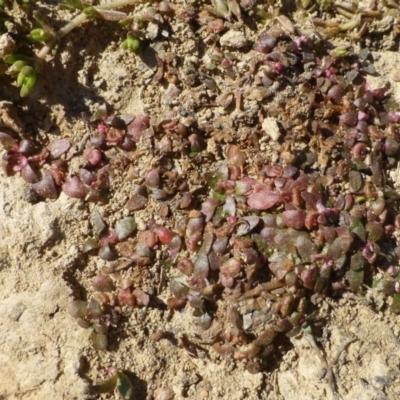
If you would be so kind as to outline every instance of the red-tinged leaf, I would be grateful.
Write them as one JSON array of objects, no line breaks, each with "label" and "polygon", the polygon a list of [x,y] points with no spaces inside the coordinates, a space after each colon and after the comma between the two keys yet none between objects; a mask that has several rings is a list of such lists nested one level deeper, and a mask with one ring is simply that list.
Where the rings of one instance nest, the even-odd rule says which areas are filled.
[{"label": "red-tinged leaf", "polygon": [[148,306],[150,301],[150,298],[148,294],[141,289],[138,288],[134,290],[132,294],[136,299],[138,305],[141,306]]},{"label": "red-tinged leaf", "polygon": [[251,189],[252,185],[248,180],[242,179],[240,181],[236,181],[235,185],[235,189],[234,193],[238,196],[247,194]]},{"label": "red-tinged leaf", "polygon": [[175,234],[170,229],[163,227],[159,227],[155,229],[155,232],[159,240],[162,244],[168,244],[174,238]]},{"label": "red-tinged leaf", "polygon": [[269,164],[265,166],[264,166],[262,170],[263,174],[264,174],[269,177],[281,177],[283,173],[283,168],[281,165],[277,164]]},{"label": "red-tinged leaf", "polygon": [[44,171],[43,174],[43,179],[37,183],[33,184],[32,185],[32,189],[41,196],[45,198],[55,199],[58,197],[57,190],[52,176],[49,171]]},{"label": "red-tinged leaf", "polygon": [[135,211],[144,208],[146,205],[148,200],[145,196],[138,194],[133,194],[126,204],[125,207],[130,211]]},{"label": "red-tinged leaf", "polygon": [[57,186],[61,186],[64,181],[64,174],[59,168],[55,167],[50,167],[48,170],[49,172],[52,176],[54,181]]},{"label": "red-tinged leaf", "polygon": [[306,212],[302,210],[287,210],[282,213],[282,219],[286,226],[294,229],[299,230],[303,228],[305,223]]},{"label": "red-tinged leaf", "polygon": [[131,307],[135,306],[136,304],[136,299],[131,292],[130,289],[124,289],[118,293],[118,301],[120,305],[125,305]]},{"label": "red-tinged leaf", "polygon": [[208,276],[209,270],[209,261],[207,255],[203,254],[198,254],[195,258],[193,275],[196,276],[202,277],[204,278]]},{"label": "red-tinged leaf", "polygon": [[70,315],[74,318],[80,318],[84,319],[86,316],[87,307],[88,303],[85,301],[73,300],[75,301],[70,301],[67,305],[67,310]]},{"label": "red-tinged leaf", "polygon": [[154,247],[157,243],[157,239],[158,239],[157,235],[153,232],[149,230],[144,230],[146,231],[139,231],[137,237],[136,236],[137,244],[143,246],[144,246],[150,249]]},{"label": "red-tinged leaf", "polygon": [[206,216],[206,222],[209,222],[211,219],[219,202],[217,199],[211,198],[207,198],[202,204],[201,209],[202,213]]},{"label": "red-tinged leaf", "polygon": [[312,211],[306,213],[304,224],[307,229],[310,230],[314,228],[316,226],[319,213]]},{"label": "red-tinged leaf", "polygon": [[[82,168],[79,172],[79,177],[84,184],[88,186],[91,186],[95,179],[95,178],[94,174],[90,171],[86,169]],[[54,175],[53,176],[54,178]]]},{"label": "red-tinged leaf", "polygon": [[93,286],[96,291],[104,292],[108,292],[113,290],[114,289],[114,285],[113,281],[109,275],[105,275],[101,274],[94,277],[93,282]]},{"label": "red-tinged leaf", "polygon": [[75,198],[83,198],[87,195],[88,190],[77,176],[70,176],[72,177],[67,177],[64,184],[62,185],[62,189],[65,194],[70,197]]},{"label": "red-tinged leaf", "polygon": [[263,191],[254,193],[248,197],[247,202],[249,206],[257,210],[265,210],[270,208],[281,202],[282,202],[282,198],[280,194],[275,193],[268,191]]},{"label": "red-tinged leaf", "polygon": [[26,182],[31,183],[38,183],[40,179],[39,177],[39,173],[34,169],[32,167],[29,163],[28,164],[24,166],[21,170],[21,176]]},{"label": "red-tinged leaf", "polygon": [[139,140],[141,136],[143,131],[149,127],[149,117],[145,115],[138,115],[128,126],[128,135],[130,135],[135,142]]},{"label": "red-tinged leaf", "polygon": [[253,193],[268,192],[270,192],[272,190],[271,185],[263,184],[256,182],[253,186]]},{"label": "red-tinged leaf", "polygon": [[290,188],[292,190],[296,188],[297,189],[301,191],[306,191],[309,185],[309,180],[310,180],[308,176],[304,174],[301,174],[296,180],[291,183]]},{"label": "red-tinged leaf", "polygon": [[55,139],[49,143],[47,147],[50,152],[51,156],[54,160],[58,158],[69,150],[71,146],[71,143],[66,139]]},{"label": "red-tinged leaf", "polygon": [[100,150],[96,149],[86,149],[83,154],[83,156],[92,166],[96,165],[100,163],[102,159],[102,153]]},{"label": "red-tinged leaf", "polygon": [[311,193],[303,191],[302,193],[301,191],[301,196],[305,202],[307,206],[307,209],[312,210],[316,210],[317,208],[317,199],[315,195]]},{"label": "red-tinged leaf", "polygon": [[303,282],[303,285],[307,288],[313,290],[314,288],[316,277],[316,269],[314,268],[309,268],[311,269],[305,270],[301,273],[301,278]]},{"label": "red-tinged leaf", "polygon": [[269,267],[271,271],[276,277],[278,280],[282,280],[288,272],[293,270],[294,266],[292,261],[286,258],[284,258],[274,262],[270,262]]},{"label": "red-tinged leaf", "polygon": [[239,259],[232,257],[227,260],[221,265],[220,270],[227,273],[230,276],[234,278],[238,277],[240,273],[241,269],[241,263]]}]

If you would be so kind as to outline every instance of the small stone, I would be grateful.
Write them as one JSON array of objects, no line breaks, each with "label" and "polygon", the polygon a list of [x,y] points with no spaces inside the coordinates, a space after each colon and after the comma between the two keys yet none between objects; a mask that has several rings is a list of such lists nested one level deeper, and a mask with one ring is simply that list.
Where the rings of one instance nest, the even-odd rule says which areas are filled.
[{"label": "small stone", "polygon": [[391,74],[391,78],[396,82],[400,82],[400,71],[396,70],[397,71],[393,71]]},{"label": "small stone", "polygon": [[278,140],[280,136],[280,132],[279,127],[275,119],[270,117],[266,117],[268,118],[265,118],[262,124],[262,128],[267,135],[274,141]]},{"label": "small stone", "polygon": [[241,48],[245,46],[249,43],[243,32],[239,31],[231,30],[226,33],[220,38],[220,42],[221,46],[226,47],[237,48],[237,49]]},{"label": "small stone", "polygon": [[151,22],[150,22],[146,30],[146,35],[147,39],[154,40],[158,36],[159,32],[159,25],[155,23]]},{"label": "small stone", "polygon": [[16,44],[12,37],[7,33],[6,33],[0,36],[0,58],[4,58],[5,56],[14,52],[16,48]]},{"label": "small stone", "polygon": [[203,399],[207,399],[209,396],[209,392],[207,390],[203,389],[201,389],[199,393],[200,398]]},{"label": "small stone", "polygon": [[245,330],[249,329],[252,325],[252,313],[248,313],[243,316],[243,329]]},{"label": "small stone", "polygon": [[155,400],[172,400],[174,397],[174,393],[171,389],[167,388],[159,388],[155,390],[154,396]]},{"label": "small stone", "polygon": [[21,316],[24,311],[25,311],[27,307],[22,303],[18,302],[12,309],[10,312],[9,317],[13,320],[17,322]]}]

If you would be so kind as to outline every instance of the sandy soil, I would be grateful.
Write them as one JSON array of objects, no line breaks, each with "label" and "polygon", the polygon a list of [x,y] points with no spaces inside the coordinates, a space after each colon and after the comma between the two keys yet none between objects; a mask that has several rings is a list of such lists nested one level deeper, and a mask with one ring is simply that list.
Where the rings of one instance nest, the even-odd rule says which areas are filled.
[{"label": "sandy soil", "polygon": [[[318,337],[303,334],[279,344],[277,353],[265,372],[250,374],[241,363],[222,358],[205,346],[196,359],[168,339],[155,342],[148,337],[159,329],[191,337],[196,334],[189,311],[171,315],[164,307],[150,307],[145,315],[137,308],[124,321],[123,332],[116,332],[110,352],[100,352],[92,348],[87,330],[81,329],[65,310],[70,300],[88,292],[91,280],[107,263],[96,257],[88,258],[81,255],[80,246],[91,233],[89,218],[93,208],[97,208],[108,222],[112,223],[125,214],[124,206],[133,184],[125,175],[116,179],[110,202],[102,205],[93,205],[61,195],[56,201],[32,201],[32,192],[19,177],[8,178],[0,171],[0,326],[0,399],[117,399],[120,395],[113,393],[99,396],[90,394],[90,386],[107,377],[106,368],[112,366],[128,371],[134,387],[134,399],[219,399],[240,400],[272,399],[281,400],[315,399],[378,400],[400,398],[400,317],[388,312],[388,300],[371,290],[364,296],[338,300],[326,299],[321,306],[325,322]],[[147,113],[154,119],[184,99],[167,100],[164,96],[169,87],[151,83],[156,66],[144,63],[141,58],[125,52],[118,44],[123,31],[114,29],[112,23],[94,22],[72,33],[63,45],[53,64],[40,79],[30,98],[19,101],[16,91],[4,89],[3,98],[14,103],[14,107],[2,105],[3,121],[20,123],[26,132],[36,132],[42,138],[69,137],[76,145],[91,132],[81,115],[91,113],[98,103],[107,102],[121,113]],[[389,81],[394,98],[400,99],[400,84],[392,79],[394,68],[400,64],[399,46],[385,36],[381,47],[374,45],[375,66],[379,73],[378,77],[369,78],[372,86],[380,87]],[[184,22],[172,26],[174,40],[155,44],[159,55],[166,51],[180,52],[182,59],[203,57],[199,42]],[[156,266],[151,266],[149,276],[140,277],[143,289],[151,293],[155,282],[161,278]],[[135,214],[139,225],[149,218],[163,219],[153,210],[146,209]],[[140,174],[156,161],[148,158],[143,146],[143,158],[138,162],[136,173]],[[158,297],[163,302],[169,297],[169,289],[165,285]],[[250,41],[257,35],[238,24]],[[210,118],[207,110],[199,109],[198,120]],[[171,397],[162,397],[161,388],[170,389]],[[50,14],[59,21],[69,14]],[[17,110],[18,120],[11,110]]]}]

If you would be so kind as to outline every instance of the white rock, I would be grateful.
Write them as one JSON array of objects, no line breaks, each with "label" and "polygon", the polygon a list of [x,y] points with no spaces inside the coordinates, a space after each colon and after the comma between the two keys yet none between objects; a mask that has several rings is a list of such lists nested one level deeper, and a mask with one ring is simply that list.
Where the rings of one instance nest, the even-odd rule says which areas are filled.
[{"label": "white rock", "polygon": [[7,33],[0,36],[0,58],[2,58],[9,54],[14,52],[16,47],[16,44],[12,37]]},{"label": "white rock", "polygon": [[268,118],[265,118],[262,124],[262,128],[267,135],[274,141],[278,140],[280,136],[280,132],[279,127],[275,119],[270,117],[266,117]]},{"label": "white rock", "polygon": [[224,47],[241,48],[247,45],[248,41],[245,36],[243,32],[240,31],[230,30],[228,32],[223,35],[220,39],[220,45]]}]

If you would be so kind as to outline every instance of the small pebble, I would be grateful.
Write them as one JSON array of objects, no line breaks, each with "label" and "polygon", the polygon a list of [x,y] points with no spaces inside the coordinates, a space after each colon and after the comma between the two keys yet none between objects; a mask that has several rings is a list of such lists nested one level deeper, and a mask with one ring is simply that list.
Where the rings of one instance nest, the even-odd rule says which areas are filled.
[{"label": "small pebble", "polygon": [[280,136],[280,132],[279,127],[275,119],[270,117],[266,118],[265,118],[262,124],[262,128],[267,135],[274,141],[278,140]]},{"label": "small pebble", "polygon": [[157,400],[172,400],[174,397],[174,393],[171,389],[167,388],[159,388],[155,390],[155,395],[154,399]]},{"label": "small pebble", "polygon": [[226,33],[220,38],[220,42],[221,46],[226,47],[236,48],[238,49],[243,47],[247,45],[248,41],[243,32],[232,30],[231,30]]}]

